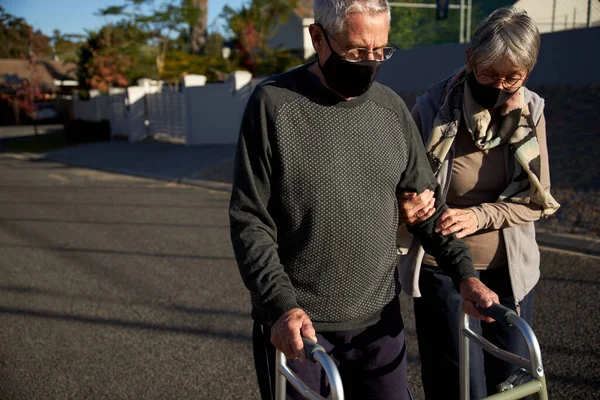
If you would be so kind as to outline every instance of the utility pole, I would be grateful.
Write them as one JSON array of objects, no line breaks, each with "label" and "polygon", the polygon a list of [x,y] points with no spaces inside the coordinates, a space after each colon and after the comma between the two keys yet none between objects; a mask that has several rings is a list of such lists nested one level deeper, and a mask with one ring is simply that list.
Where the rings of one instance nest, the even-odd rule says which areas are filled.
[{"label": "utility pole", "polygon": [[465,20],[465,0],[461,0],[460,9],[460,28],[459,43],[464,43],[465,41],[465,37],[464,33],[465,23],[464,18]]},{"label": "utility pole", "polygon": [[466,41],[466,42],[470,42],[471,37],[471,33],[472,13],[472,0],[468,0],[467,16]]},{"label": "utility pole", "polygon": [[551,32],[554,32],[555,30],[555,22],[556,10],[556,6],[557,0],[553,0],[552,18]]},{"label": "utility pole", "polygon": [[587,19],[587,27],[590,28],[591,26],[591,22],[592,0],[588,0],[588,4]]}]

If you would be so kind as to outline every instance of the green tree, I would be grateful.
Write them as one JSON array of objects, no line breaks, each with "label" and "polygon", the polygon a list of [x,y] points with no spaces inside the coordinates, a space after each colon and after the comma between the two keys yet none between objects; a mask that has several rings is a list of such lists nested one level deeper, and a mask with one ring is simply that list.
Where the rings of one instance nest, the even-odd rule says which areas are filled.
[{"label": "green tree", "polygon": [[80,42],[85,36],[78,34],[62,34],[59,29],[55,29],[50,39],[52,47],[53,57],[62,61],[75,62],[77,61],[77,52],[82,43]]},{"label": "green tree", "polygon": [[[400,49],[405,49],[417,46],[426,46],[444,43],[454,43],[458,42],[460,30],[460,10],[453,9],[449,10],[448,19],[440,21],[436,19],[435,9],[426,8],[393,7],[390,35],[390,42],[396,47]],[[472,20],[472,34],[476,28],[477,22],[481,20],[485,14],[482,10],[484,6],[484,1],[473,1]],[[422,3],[422,0],[406,0],[406,2],[418,3]],[[494,0],[496,4],[506,3],[508,1]]]},{"label": "green tree", "polygon": [[50,39],[39,30],[34,30],[32,26],[27,23],[25,19],[14,16],[8,13],[0,5],[0,58],[26,58],[30,52],[34,52],[38,58],[50,58],[52,54],[52,50],[50,44]]},{"label": "green tree", "polygon": [[168,53],[172,50],[176,41],[173,36],[182,31],[198,24],[202,11],[198,8],[195,0],[182,0],[174,5],[172,1],[141,0],[125,0],[125,4],[120,6],[112,6],[99,10],[99,15],[106,16],[120,16],[146,34],[148,38],[158,50],[155,60],[158,76],[163,74]]},{"label": "green tree", "polygon": [[236,45],[240,58],[240,64],[254,74],[261,70],[260,64],[267,60],[272,63],[270,59],[274,57],[274,52],[268,47],[268,41],[275,33],[278,25],[285,22],[293,10],[298,4],[298,0],[252,0],[248,3],[244,4],[237,10],[226,5],[220,15],[226,22],[226,28]]},{"label": "green tree", "polygon": [[152,54],[145,52],[144,44],[147,39],[147,34],[125,19],[114,24],[106,25],[97,32],[90,31],[86,40],[79,50],[78,73],[80,85],[86,89],[97,89],[103,91],[116,86],[126,86],[130,82],[141,77],[151,77],[156,75],[153,66]]},{"label": "green tree", "polygon": [[222,56],[222,49],[225,43],[225,38],[221,33],[217,32],[213,32],[208,35],[204,51],[204,54],[208,56]]}]

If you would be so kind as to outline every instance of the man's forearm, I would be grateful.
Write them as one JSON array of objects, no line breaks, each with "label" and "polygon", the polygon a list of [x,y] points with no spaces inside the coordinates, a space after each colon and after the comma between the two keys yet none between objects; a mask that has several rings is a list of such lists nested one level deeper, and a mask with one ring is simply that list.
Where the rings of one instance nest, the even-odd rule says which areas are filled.
[{"label": "man's forearm", "polygon": [[470,251],[463,241],[452,236],[445,236],[440,233],[435,232],[435,228],[436,222],[447,207],[444,202],[439,200],[441,196],[438,189],[436,192],[436,211],[433,216],[421,223],[412,226],[408,226],[408,230],[413,234],[418,236],[422,245],[426,252],[435,258],[438,265],[443,271],[449,274],[457,288],[462,281],[470,277],[477,277],[476,272],[473,266]]}]

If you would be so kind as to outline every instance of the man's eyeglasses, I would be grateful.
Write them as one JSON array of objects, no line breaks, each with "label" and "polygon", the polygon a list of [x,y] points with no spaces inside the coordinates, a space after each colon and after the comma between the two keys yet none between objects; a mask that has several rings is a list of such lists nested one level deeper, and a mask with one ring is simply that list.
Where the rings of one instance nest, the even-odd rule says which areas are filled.
[{"label": "man's eyeglasses", "polygon": [[493,85],[500,81],[501,81],[504,89],[507,90],[515,88],[519,83],[524,81],[527,75],[527,73],[521,76],[517,77],[513,77],[501,78],[497,75],[481,74],[478,73],[477,68],[475,68],[475,74],[478,80],[482,85],[489,86]]},{"label": "man's eyeglasses", "polygon": [[[357,48],[346,50],[344,54],[341,54],[341,56],[350,62],[359,62],[363,61],[368,60],[369,54],[373,54],[374,61],[381,62],[385,61],[391,58],[396,50],[394,47],[386,47],[388,46],[372,50],[364,48]],[[343,48],[337,41],[334,37],[330,35],[322,28],[321,28],[325,35],[327,43],[332,51],[333,51],[332,47],[329,41],[330,36],[337,45],[341,48]]]}]

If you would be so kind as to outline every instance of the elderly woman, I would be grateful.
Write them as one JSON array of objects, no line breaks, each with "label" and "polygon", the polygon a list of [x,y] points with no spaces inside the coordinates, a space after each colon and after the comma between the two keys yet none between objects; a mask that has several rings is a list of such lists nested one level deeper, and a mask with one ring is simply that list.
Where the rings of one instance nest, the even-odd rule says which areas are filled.
[{"label": "elderly woman", "polygon": [[[444,191],[449,208],[437,219],[437,231],[463,239],[471,251],[474,263],[483,283],[499,295],[501,304],[514,309],[531,325],[533,306],[533,289],[539,278],[539,252],[535,237],[534,221],[554,213],[560,206],[549,193],[550,184],[543,99],[524,86],[536,62],[540,44],[540,35],[532,19],[523,11],[513,8],[502,8],[491,14],[478,28],[466,53],[466,66],[432,87],[417,102],[412,114],[422,136],[430,164]],[[462,301],[450,278],[438,266],[438,260],[425,252],[415,238],[407,254],[400,260],[400,273],[404,289],[415,297],[414,305],[424,388],[428,400],[458,398],[459,386],[458,351],[458,316]],[[512,374],[516,368],[483,353],[477,346],[471,346],[471,397],[477,399],[496,392],[496,386]],[[404,193],[399,198],[401,219],[408,225],[423,222],[433,214],[433,193],[427,191],[420,194]],[[527,357],[525,344],[516,330],[502,327],[497,323],[473,323],[489,341],[504,349]]]}]

